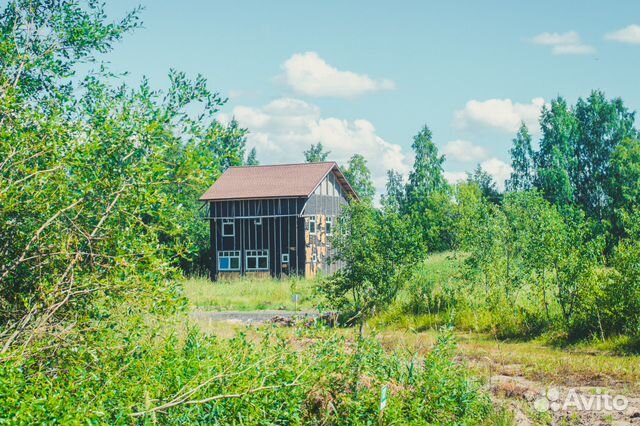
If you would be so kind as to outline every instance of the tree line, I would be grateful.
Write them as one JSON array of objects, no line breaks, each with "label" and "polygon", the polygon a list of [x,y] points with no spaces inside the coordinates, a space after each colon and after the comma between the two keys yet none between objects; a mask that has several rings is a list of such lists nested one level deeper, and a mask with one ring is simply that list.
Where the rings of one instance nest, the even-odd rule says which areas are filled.
[{"label": "tree line", "polygon": [[[570,106],[561,96],[542,108],[540,119],[540,139],[535,148],[529,128],[523,123],[515,137],[510,152],[513,171],[502,192],[490,175],[478,165],[461,184],[449,184],[444,177],[444,156],[439,154],[428,127],[424,126],[413,139],[414,165],[406,179],[394,170],[388,171],[386,188],[379,210],[370,205],[351,207],[345,215],[358,224],[358,236],[348,228],[335,240],[342,251],[336,256],[347,263],[347,268],[327,280],[324,290],[336,306],[344,306],[347,299],[352,305],[351,310],[366,316],[391,304],[426,252],[453,251],[466,259],[459,286],[449,292],[445,302],[433,293],[432,283],[422,283],[412,288],[427,299],[424,303],[459,311],[484,310],[491,318],[484,326],[504,336],[531,336],[557,329],[571,337],[606,336],[621,334],[637,335],[640,324],[640,208],[640,143],[634,123],[635,114],[627,109],[621,99],[607,99],[604,93],[597,90]],[[396,270],[374,278],[375,265]],[[396,247],[398,258],[388,255],[388,247]],[[390,265],[381,259],[392,259]]]}]

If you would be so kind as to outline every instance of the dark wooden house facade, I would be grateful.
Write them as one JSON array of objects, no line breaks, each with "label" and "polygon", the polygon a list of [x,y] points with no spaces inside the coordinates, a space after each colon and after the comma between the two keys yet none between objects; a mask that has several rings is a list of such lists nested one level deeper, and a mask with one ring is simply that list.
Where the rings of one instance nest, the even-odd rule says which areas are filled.
[{"label": "dark wooden house facade", "polygon": [[278,277],[293,275],[312,277],[321,271],[328,274],[335,272],[341,265],[335,262],[329,262],[332,252],[330,239],[341,208],[357,196],[337,166],[334,162],[263,166],[230,167],[200,199],[207,205],[207,218],[210,223],[211,251],[211,277],[215,280],[234,276],[255,275]]}]

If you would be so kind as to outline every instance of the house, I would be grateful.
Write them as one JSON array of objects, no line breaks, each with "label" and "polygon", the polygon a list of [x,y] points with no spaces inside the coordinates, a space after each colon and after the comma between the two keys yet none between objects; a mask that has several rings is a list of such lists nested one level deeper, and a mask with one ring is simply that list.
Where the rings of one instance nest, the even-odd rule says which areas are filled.
[{"label": "house", "polygon": [[342,207],[358,197],[334,161],[317,163],[232,167],[228,168],[205,194],[199,199],[207,205],[207,219],[210,223],[211,255],[211,276],[213,280],[243,275],[251,275],[280,277],[290,275],[313,277],[320,271],[329,274],[334,272],[342,266],[338,263],[328,261],[332,252],[330,238]]}]

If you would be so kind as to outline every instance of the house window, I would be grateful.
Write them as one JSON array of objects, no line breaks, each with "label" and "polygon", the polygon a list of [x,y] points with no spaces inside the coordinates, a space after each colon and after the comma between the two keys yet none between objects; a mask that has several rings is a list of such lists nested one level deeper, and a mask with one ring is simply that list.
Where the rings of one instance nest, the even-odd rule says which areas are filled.
[{"label": "house window", "polygon": [[222,236],[225,237],[229,237],[229,236],[233,237],[235,234],[235,222],[231,219],[223,219],[222,226]]},{"label": "house window", "polygon": [[218,251],[218,271],[240,271],[240,251]]},{"label": "house window", "polygon": [[287,253],[283,253],[281,256],[281,263],[286,264],[290,263],[289,262],[289,254]]},{"label": "house window", "polygon": [[330,216],[326,217],[326,223],[325,227],[326,231],[326,235],[330,236],[332,233],[333,217],[328,217]]},{"label": "house window", "polygon": [[309,231],[310,235],[315,235],[316,233],[316,216],[312,216],[310,217],[309,218]]},{"label": "house window", "polygon": [[269,270],[269,250],[246,250],[246,271],[254,271]]}]

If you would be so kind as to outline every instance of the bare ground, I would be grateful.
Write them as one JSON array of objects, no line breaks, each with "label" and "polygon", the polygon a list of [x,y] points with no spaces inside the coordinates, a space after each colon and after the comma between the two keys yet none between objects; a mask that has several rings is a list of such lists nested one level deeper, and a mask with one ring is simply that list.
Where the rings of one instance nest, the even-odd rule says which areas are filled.
[{"label": "bare ground", "polygon": [[506,406],[514,413],[516,424],[521,425],[549,424],[554,425],[640,425],[640,398],[636,396],[621,395],[624,399],[618,399],[615,406],[611,400],[619,394],[613,389],[577,384],[571,387],[543,383],[529,380],[520,376],[499,374],[492,377],[489,387],[496,404]]},{"label": "bare ground", "polygon": [[[462,356],[470,367],[486,379],[486,387],[490,392],[496,404],[507,408],[514,413],[515,423],[520,426],[545,424],[554,425],[640,425],[640,399],[637,382],[627,382],[632,376],[624,376],[613,374],[603,374],[599,371],[590,374],[583,367],[575,368],[570,365],[563,369],[557,370],[553,368],[536,370],[531,370],[526,363],[508,363],[498,354],[489,352],[481,356],[465,350],[462,344]],[[615,363],[615,356],[611,356],[610,362]],[[587,353],[578,357],[590,357]]]}]

